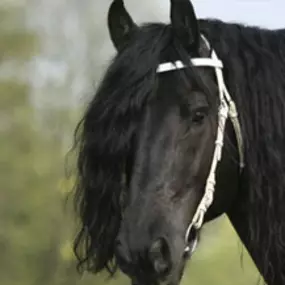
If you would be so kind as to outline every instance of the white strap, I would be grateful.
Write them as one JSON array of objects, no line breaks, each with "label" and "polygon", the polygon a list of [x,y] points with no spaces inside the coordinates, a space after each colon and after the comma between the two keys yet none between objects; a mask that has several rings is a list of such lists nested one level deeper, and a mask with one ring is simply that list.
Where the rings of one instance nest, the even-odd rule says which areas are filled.
[{"label": "white strap", "polygon": [[[201,66],[217,68],[223,68],[223,64],[221,60],[217,59],[209,58],[192,58],[191,61],[193,66],[197,66],[201,67]],[[162,73],[171,71],[176,70],[187,68],[189,66],[187,66],[181,61],[175,61],[174,63],[170,62],[160,64],[157,69],[157,73]]]}]

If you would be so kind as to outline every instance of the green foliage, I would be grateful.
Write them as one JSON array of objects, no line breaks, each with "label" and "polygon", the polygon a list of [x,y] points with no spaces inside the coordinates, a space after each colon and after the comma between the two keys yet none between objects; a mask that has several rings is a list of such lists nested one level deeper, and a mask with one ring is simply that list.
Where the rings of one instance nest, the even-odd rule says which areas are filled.
[{"label": "green foliage", "polygon": [[15,59],[16,58],[20,59],[25,58],[27,58],[33,54],[35,49],[37,48],[36,41],[34,35],[20,31],[10,32],[2,32],[0,35],[0,50],[1,60],[11,58]]},{"label": "green foliage", "polygon": [[[58,248],[58,227],[60,227],[61,203],[59,199],[56,187],[56,182],[62,173],[60,166],[60,149],[51,141],[46,139],[34,129],[34,115],[28,99],[27,86],[11,82],[0,82],[0,91],[6,90],[1,95],[1,134],[0,147],[1,189],[0,210],[1,221],[0,236],[1,257],[0,278],[0,284],[37,284],[38,275],[46,271],[46,259],[57,256],[53,248]],[[51,250],[52,254],[46,255]]]},{"label": "green foliage", "polygon": [[[0,81],[0,166],[1,172],[0,213],[1,220],[0,235],[0,247],[1,251],[0,264],[0,284],[34,284],[45,283],[52,278],[57,265],[60,233],[60,217],[62,213],[62,202],[59,198],[56,184],[62,173],[62,156],[59,146],[50,139],[44,138],[41,132],[36,130],[36,119],[29,98],[29,86],[25,83],[14,78]],[[9,31],[8,25],[0,27],[0,44],[1,64],[7,59],[17,60],[20,64],[28,54],[32,55],[34,51],[34,37],[24,31],[21,27],[17,30]],[[0,11],[4,23],[11,21],[16,14],[12,8],[11,10]]]},{"label": "green foliage", "polygon": [[23,24],[23,12],[18,9],[7,8],[0,10],[0,63],[4,60],[10,59],[17,60],[25,60],[34,54],[39,49],[37,37],[32,33],[26,30]]}]

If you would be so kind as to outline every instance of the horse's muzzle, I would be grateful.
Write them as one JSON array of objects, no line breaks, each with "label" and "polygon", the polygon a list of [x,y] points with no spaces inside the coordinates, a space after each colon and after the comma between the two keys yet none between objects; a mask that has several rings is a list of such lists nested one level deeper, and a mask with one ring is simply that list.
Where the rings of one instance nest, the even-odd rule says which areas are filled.
[{"label": "horse's muzzle", "polygon": [[[149,247],[145,247],[139,251],[135,252],[130,252],[130,249],[125,246],[123,241],[117,238],[115,253],[118,265],[123,272],[131,277],[134,276],[139,280],[139,285],[143,285],[145,281],[149,285],[150,285],[151,280],[157,280],[162,281],[166,278],[171,270],[172,266],[170,250],[170,247],[166,239],[162,238],[157,238]],[[133,282],[133,285],[137,284],[137,282]],[[153,284],[159,284],[158,281]]]}]

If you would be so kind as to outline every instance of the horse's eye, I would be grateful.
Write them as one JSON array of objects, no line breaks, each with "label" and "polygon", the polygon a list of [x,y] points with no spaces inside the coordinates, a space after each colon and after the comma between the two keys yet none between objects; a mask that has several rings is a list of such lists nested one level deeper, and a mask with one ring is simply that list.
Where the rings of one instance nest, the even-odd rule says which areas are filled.
[{"label": "horse's eye", "polygon": [[207,114],[205,110],[197,110],[193,113],[192,118],[192,123],[196,124],[200,124],[203,123],[204,120]]}]

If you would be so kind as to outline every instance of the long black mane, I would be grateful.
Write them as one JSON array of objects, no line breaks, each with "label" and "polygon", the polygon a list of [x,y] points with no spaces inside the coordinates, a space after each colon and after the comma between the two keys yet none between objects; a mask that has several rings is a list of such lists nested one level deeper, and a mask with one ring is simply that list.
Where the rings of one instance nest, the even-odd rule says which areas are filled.
[{"label": "long black mane", "polygon": [[157,24],[145,26],[127,48],[116,56],[110,66],[98,90],[77,129],[76,138],[79,148],[77,194],[75,198],[75,203],[85,224],[83,226],[75,241],[75,252],[79,260],[79,268],[86,269],[97,272],[105,267],[112,272],[115,268],[111,263],[114,252],[114,240],[119,229],[121,213],[120,204],[120,197],[125,190],[124,177],[127,171],[126,166],[126,160],[130,154],[131,143],[135,136],[139,119],[144,109],[145,103],[155,90],[156,76],[156,68],[160,61],[160,54],[168,46],[170,33],[166,26]]},{"label": "long black mane", "polygon": [[[213,21],[209,23],[203,22],[203,31],[225,64],[225,81],[237,104],[241,119],[242,130],[246,151],[246,184],[244,188],[248,197],[248,205],[244,205],[248,209],[250,235],[248,239],[251,249],[259,263],[259,267],[265,275],[265,279],[271,280],[272,284],[276,284],[276,280],[282,280],[283,285],[285,281],[284,261],[285,257],[285,240],[281,239],[285,231],[285,209],[281,201],[285,201],[285,155],[284,151],[285,139],[285,30],[273,31],[234,24],[225,24],[219,21]],[[274,265],[271,263],[274,258]]]},{"label": "long black mane", "polygon": [[[76,131],[76,140],[79,151],[77,188],[75,203],[83,221],[82,228],[75,241],[75,252],[79,262],[79,269],[85,269],[96,272],[106,268],[112,272],[115,268],[112,262],[114,251],[114,241],[120,225],[121,214],[120,197],[126,191],[128,170],[126,168],[127,160],[131,154],[132,141],[135,137],[140,117],[143,113],[146,102],[153,96],[157,80],[156,67],[164,60],[186,60],[184,51],[172,42],[172,30],[170,26],[162,24],[150,24],[141,28],[139,32],[126,48],[115,57],[108,70]],[[244,207],[250,210],[248,224],[250,231],[249,242],[254,254],[260,262],[259,266],[266,272],[267,280],[275,280],[276,276],[285,283],[284,261],[285,257],[285,241],[280,233],[285,232],[285,208],[279,201],[285,201],[285,178],[283,174],[285,169],[285,154],[283,150],[285,143],[285,31],[272,31],[235,24],[226,24],[220,21],[204,20],[200,22],[202,32],[208,39],[225,65],[225,81],[236,102],[240,114],[243,136],[245,143],[246,169],[246,177],[241,185],[241,191],[247,190],[248,204]],[[161,56],[171,49],[171,58],[166,59]],[[270,261],[274,256],[275,261],[274,268]],[[261,255],[261,246],[265,251]]]}]

